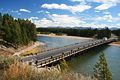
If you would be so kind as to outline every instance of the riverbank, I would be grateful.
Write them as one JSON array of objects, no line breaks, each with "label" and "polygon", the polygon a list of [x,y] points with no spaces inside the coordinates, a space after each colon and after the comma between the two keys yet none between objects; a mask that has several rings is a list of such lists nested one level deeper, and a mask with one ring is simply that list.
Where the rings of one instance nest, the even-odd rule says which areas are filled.
[{"label": "riverbank", "polygon": [[32,43],[31,45],[27,46],[23,49],[21,49],[15,52],[14,56],[16,55],[20,56],[18,55],[24,55],[29,54],[27,55],[37,53],[41,51],[42,51],[43,47],[44,49],[45,44],[41,42],[35,41],[37,42]]},{"label": "riverbank", "polygon": [[12,47],[5,47],[3,44],[1,48],[0,46],[0,55],[8,56],[12,56],[13,54],[13,56],[18,55],[16,56],[23,55],[29,54],[27,55],[37,53],[43,50],[45,45],[46,44],[38,41],[35,42],[31,42],[27,45],[20,47],[16,49]]},{"label": "riverbank", "polygon": [[112,45],[115,46],[120,47],[120,41],[116,42],[114,42],[108,45]]},{"label": "riverbank", "polygon": [[94,39],[92,38],[84,37],[72,36],[62,35],[58,36],[60,35],[50,34],[37,34],[37,36],[42,36],[55,37],[65,38],[78,39]]}]

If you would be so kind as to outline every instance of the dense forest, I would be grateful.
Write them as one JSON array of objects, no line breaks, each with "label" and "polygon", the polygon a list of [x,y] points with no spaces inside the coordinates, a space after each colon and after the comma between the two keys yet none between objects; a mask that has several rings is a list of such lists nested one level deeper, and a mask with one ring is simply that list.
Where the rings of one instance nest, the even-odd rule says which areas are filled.
[{"label": "dense forest", "polygon": [[37,28],[37,31],[40,32],[48,32],[58,34],[65,34],[75,36],[89,37],[90,37],[95,35],[96,33],[96,31],[90,28],[88,29],[80,29],[66,28]]},{"label": "dense forest", "polygon": [[3,14],[3,16],[0,12],[0,38],[3,39],[3,40],[8,42],[12,44],[17,48],[20,46],[26,45],[30,42],[32,41],[36,41],[36,26],[32,23],[30,22],[32,21],[21,19],[14,19],[11,15],[7,14]]},{"label": "dense forest", "polygon": [[104,37],[110,38],[111,36],[111,30],[110,30],[107,28],[102,28],[104,29],[97,30],[97,34],[96,38],[100,39]]},{"label": "dense forest", "polygon": [[119,37],[119,41],[120,39],[120,29],[116,29],[118,30],[112,30],[112,33]]},{"label": "dense forest", "polygon": [[88,28],[84,29],[80,29],[68,28],[37,28],[37,31],[42,33],[43,32],[49,33],[62,34],[62,33],[65,34],[73,36],[77,36],[86,37],[94,37],[100,39],[104,37],[110,38],[111,36],[111,30],[107,29],[109,28],[97,29]]}]

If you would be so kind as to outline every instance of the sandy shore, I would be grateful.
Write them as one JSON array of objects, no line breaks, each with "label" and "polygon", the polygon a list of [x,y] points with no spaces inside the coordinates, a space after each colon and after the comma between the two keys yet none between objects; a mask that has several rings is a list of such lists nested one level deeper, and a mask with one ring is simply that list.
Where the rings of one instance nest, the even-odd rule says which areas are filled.
[{"label": "sandy shore", "polygon": [[61,36],[48,34],[49,35],[45,34],[37,34],[37,36],[42,36],[55,37],[65,38],[78,39],[94,39],[92,38],[83,37],[73,36],[69,36],[65,35]]},{"label": "sandy shore", "polygon": [[15,53],[13,56],[18,55],[19,56],[21,54],[31,50],[36,48],[36,50],[39,46],[39,50],[43,48],[41,47],[45,45],[45,44],[41,42],[36,41],[34,44],[26,48],[16,52]]},{"label": "sandy shore", "polygon": [[120,41],[116,41],[118,42],[114,42],[109,45],[111,45],[120,47]]},{"label": "sandy shore", "polygon": [[120,47],[120,44],[119,44],[112,43],[108,45],[112,45],[115,46]]}]

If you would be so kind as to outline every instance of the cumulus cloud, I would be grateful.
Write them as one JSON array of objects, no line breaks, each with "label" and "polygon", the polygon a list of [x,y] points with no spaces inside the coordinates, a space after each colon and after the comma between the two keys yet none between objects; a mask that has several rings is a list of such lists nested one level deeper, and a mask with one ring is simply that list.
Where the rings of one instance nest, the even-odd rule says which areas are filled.
[{"label": "cumulus cloud", "polygon": [[105,15],[101,17],[98,17],[94,20],[100,21],[104,21],[102,20],[106,21],[111,22],[113,21],[113,19],[112,15]]},{"label": "cumulus cloud", "polygon": [[44,4],[40,7],[50,9],[54,9],[67,10],[73,13],[78,12],[82,12],[91,8],[91,6],[84,4],[77,5],[73,6],[69,6],[65,4],[58,4],[52,3],[54,4]]},{"label": "cumulus cloud", "polygon": [[68,15],[63,15],[53,14],[49,14],[48,18],[44,18],[37,20],[33,20],[32,18],[32,20],[36,25],[38,27],[52,27],[50,26],[57,27],[57,26],[64,27],[71,27],[78,26],[82,23],[86,23],[85,22],[80,20],[79,18],[70,16]]},{"label": "cumulus cloud", "polygon": [[24,12],[31,13],[31,11],[26,9],[21,9],[18,11]]},{"label": "cumulus cloud", "polygon": [[[102,17],[98,17],[95,19],[96,18],[92,19],[91,18],[92,22],[88,22],[84,20],[83,20],[79,17],[72,16],[66,15],[51,14],[50,15],[49,13],[48,18],[44,18],[40,19],[37,17],[30,17],[30,20],[34,23],[35,23],[37,27],[88,27],[97,28],[112,27],[111,25],[105,24],[100,24],[96,22],[98,21],[99,22],[105,20],[103,21],[108,21],[109,22],[113,20],[113,17],[110,15],[106,15]],[[96,21],[93,21],[94,20]]]}]

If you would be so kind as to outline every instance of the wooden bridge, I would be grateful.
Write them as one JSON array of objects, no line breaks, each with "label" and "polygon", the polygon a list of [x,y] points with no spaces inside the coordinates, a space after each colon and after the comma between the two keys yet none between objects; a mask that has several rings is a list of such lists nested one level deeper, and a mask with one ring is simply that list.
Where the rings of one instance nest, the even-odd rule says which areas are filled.
[{"label": "wooden bridge", "polygon": [[56,49],[50,50],[40,53],[36,55],[26,57],[21,60],[24,62],[26,62],[33,65],[37,67],[43,67],[55,62],[59,61],[60,60],[71,56],[79,53],[92,48],[95,47],[105,44],[107,44],[117,40],[117,38],[111,38],[107,40],[102,39],[100,40],[93,40],[83,43],[77,43],[64,47]]}]

